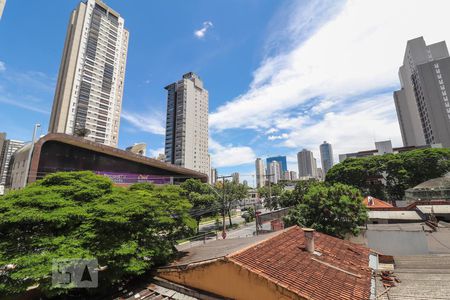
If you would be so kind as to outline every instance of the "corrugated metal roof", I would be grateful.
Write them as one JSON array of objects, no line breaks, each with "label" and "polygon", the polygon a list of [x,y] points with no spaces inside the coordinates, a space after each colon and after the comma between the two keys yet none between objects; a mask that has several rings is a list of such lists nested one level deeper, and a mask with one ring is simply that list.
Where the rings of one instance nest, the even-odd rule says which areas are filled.
[{"label": "corrugated metal roof", "polygon": [[[378,298],[384,300],[395,300],[414,299],[421,300],[430,299],[428,300],[450,299],[450,255],[418,255],[416,256],[394,256],[395,264],[394,274],[401,282],[394,287],[390,288],[387,292]],[[378,277],[377,282],[377,296],[386,291]]]},{"label": "corrugated metal roof", "polygon": [[418,215],[416,211],[398,211],[390,210],[380,211],[372,210],[368,212],[369,218],[370,219],[382,219],[403,220],[422,220],[422,218]]},{"label": "corrugated metal roof", "polygon": [[416,207],[423,213],[427,214],[431,214],[432,212],[436,214],[450,214],[450,205],[417,205]]}]

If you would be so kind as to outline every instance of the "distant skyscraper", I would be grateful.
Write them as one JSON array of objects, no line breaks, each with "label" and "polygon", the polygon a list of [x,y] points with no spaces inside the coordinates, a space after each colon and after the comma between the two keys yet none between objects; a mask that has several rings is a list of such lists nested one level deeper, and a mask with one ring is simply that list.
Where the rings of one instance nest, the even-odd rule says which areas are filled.
[{"label": "distant skyscraper", "polygon": [[282,169],[281,165],[278,161],[274,160],[268,165],[268,167],[267,174],[270,181],[271,182],[276,184],[282,177]]},{"label": "distant skyscraper", "polygon": [[240,183],[240,177],[238,172],[235,172],[231,174],[232,178],[232,182],[235,183]]},{"label": "distant skyscraper", "polygon": [[124,27],[124,19],[100,0],[87,0],[86,4],[82,3],[72,12],[69,22],[58,78],[49,126],[49,132],[76,135],[83,135],[79,132],[90,132],[85,138],[92,141],[115,147],[118,143],[118,139],[127,53],[129,33]]},{"label": "distant skyscraper", "polygon": [[134,145],[126,148],[126,152],[127,151],[144,156],[146,155],[146,143],[135,143]]},{"label": "distant skyscraper", "polygon": [[403,64],[399,70],[399,76],[401,85],[401,89],[394,92],[394,98],[404,146],[418,146],[426,144],[441,144],[445,147],[450,147],[450,59],[445,40],[431,45],[427,45],[422,37],[407,41]]},{"label": "distant skyscraper", "polygon": [[320,150],[321,160],[322,168],[325,175],[331,167],[332,167],[334,163],[333,158],[333,154],[332,145],[324,141],[323,144],[320,145]]},{"label": "distant skyscraper", "polygon": [[297,172],[294,171],[290,171],[290,179],[292,180],[296,180],[298,179]]},{"label": "distant skyscraper", "polygon": [[6,0],[0,0],[0,20],[1,20],[4,9],[6,2]]},{"label": "distant skyscraper", "polygon": [[204,89],[202,80],[195,74],[190,72],[183,75],[182,79],[165,87],[168,92],[165,147],[166,161],[170,163],[201,172],[205,174],[209,174],[210,170],[208,148],[208,91]]},{"label": "distant skyscraper", "polygon": [[255,162],[256,174],[256,187],[259,188],[265,185],[265,179],[264,164],[261,158],[257,158]]},{"label": "distant skyscraper", "polygon": [[283,172],[287,171],[287,163],[286,156],[276,156],[274,157],[270,157],[266,159],[266,165],[268,165],[273,161],[278,161],[278,162],[280,165]]},{"label": "distant skyscraper", "polygon": [[6,182],[9,168],[11,168],[10,163],[11,156],[19,149],[23,147],[25,143],[21,141],[12,140],[6,139],[6,133],[0,133],[0,195],[3,195]]},{"label": "distant skyscraper", "polygon": [[322,180],[324,180],[324,173],[322,168],[317,168],[317,179]]},{"label": "distant skyscraper", "polygon": [[213,168],[211,168],[211,170],[209,178],[210,184],[213,185],[216,183],[217,179],[217,169]]},{"label": "distant skyscraper", "polygon": [[312,152],[306,149],[301,150],[303,151],[298,152],[297,156],[299,172],[299,177],[310,177],[317,178],[317,164]]}]

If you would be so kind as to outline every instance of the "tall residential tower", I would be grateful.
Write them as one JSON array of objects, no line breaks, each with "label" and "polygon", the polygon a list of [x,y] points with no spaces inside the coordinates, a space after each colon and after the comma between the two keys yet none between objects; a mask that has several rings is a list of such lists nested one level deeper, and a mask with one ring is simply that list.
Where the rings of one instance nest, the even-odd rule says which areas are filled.
[{"label": "tall residential tower", "polygon": [[204,89],[202,80],[192,71],[183,75],[182,79],[165,87],[168,93],[167,100],[167,110],[166,127],[165,148],[166,162],[194,170],[198,171],[204,174],[209,174],[210,170],[208,150],[208,91]]},{"label": "tall residential tower", "polygon": [[0,20],[1,20],[4,9],[6,2],[6,0],[0,0]]},{"label": "tall residential tower", "polygon": [[100,0],[88,0],[79,5],[72,13],[69,20],[52,110],[49,127],[50,133],[63,133],[82,136],[92,141],[116,147],[118,143],[118,139],[127,53],[129,33],[124,27],[124,19]]},{"label": "tall residential tower", "polygon": [[306,149],[301,150],[303,151],[298,152],[297,156],[299,173],[298,175],[300,177],[298,178],[305,177],[317,178],[317,167],[316,160],[313,155],[313,152],[310,151]]},{"label": "tall residential tower", "polygon": [[255,162],[256,176],[256,187],[259,188],[264,186],[265,184],[265,179],[264,164],[261,158],[257,158]]},{"label": "tall residential tower", "polygon": [[427,45],[422,37],[407,41],[407,44],[403,64],[399,70],[399,76],[401,84],[401,89],[394,92],[394,99],[395,103],[404,146],[418,146],[428,144],[441,144],[445,147],[450,147],[450,103],[449,98],[450,94],[450,59],[445,40],[431,45]]}]

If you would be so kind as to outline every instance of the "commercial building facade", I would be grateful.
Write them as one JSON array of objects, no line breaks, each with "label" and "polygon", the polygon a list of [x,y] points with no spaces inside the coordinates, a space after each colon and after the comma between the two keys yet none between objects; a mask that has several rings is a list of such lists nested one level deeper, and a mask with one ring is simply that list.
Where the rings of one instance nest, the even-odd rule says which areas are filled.
[{"label": "commercial building facade", "polygon": [[165,148],[166,162],[194,170],[198,171],[204,174],[209,174],[210,168],[208,150],[208,92],[203,86],[203,81],[195,74],[190,72],[183,75],[182,79],[165,87],[168,93],[167,100],[167,110],[166,127]]},{"label": "commercial building facade", "polygon": [[265,185],[265,171],[264,164],[261,158],[257,158],[255,162],[256,176],[256,187],[259,188]]},{"label": "commercial building facade", "polygon": [[[154,159],[90,141],[82,138],[64,134],[48,134],[37,141],[33,148],[25,147],[17,152],[18,156],[13,156],[13,163],[17,166],[11,170],[11,175],[6,184],[6,189],[18,189],[25,185],[24,179],[28,178],[28,183],[33,182],[55,172],[74,171],[91,171],[97,174],[107,176],[117,185],[127,185],[140,182],[151,182],[157,184],[179,183],[191,178],[207,182],[208,176],[198,172],[170,164]],[[30,163],[29,174],[19,177],[22,173],[16,172],[16,168]],[[32,149],[31,162],[27,160]]]},{"label": "commercial building facade", "polygon": [[403,64],[399,70],[399,76],[401,84],[401,89],[394,92],[394,98],[404,146],[418,146],[428,144],[441,144],[445,147],[450,147],[450,103],[449,99],[450,87],[450,59],[448,50],[445,41],[443,41],[427,46],[422,36],[408,41],[407,44]]},{"label": "commercial building facade", "polygon": [[15,140],[11,140],[6,138],[6,133],[0,133],[0,195],[4,194],[6,182],[8,178],[8,172],[10,168],[11,164],[11,158],[14,153],[19,149],[24,146],[24,142]]},{"label": "commercial building facade", "polygon": [[70,17],[58,78],[49,126],[49,133],[63,133],[83,136],[87,139],[95,142],[115,147],[118,143],[118,139],[127,54],[129,33],[124,27],[124,19],[100,0],[89,0],[81,3],[72,13]]},{"label": "commercial building facade", "polygon": [[312,152],[306,149],[301,150],[303,151],[298,152],[297,156],[299,173],[299,177],[308,177],[317,178],[317,164]]},{"label": "commercial building facade", "polygon": [[324,141],[320,146],[320,150],[322,169],[325,176],[328,171],[330,169],[331,169],[334,163],[332,145]]}]

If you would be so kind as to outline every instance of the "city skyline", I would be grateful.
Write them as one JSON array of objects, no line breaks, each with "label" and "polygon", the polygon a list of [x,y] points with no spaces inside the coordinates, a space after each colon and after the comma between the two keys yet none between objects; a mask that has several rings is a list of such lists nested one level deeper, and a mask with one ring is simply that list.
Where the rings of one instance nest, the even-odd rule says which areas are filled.
[{"label": "city skyline", "polygon": [[[406,29],[395,28],[397,34],[387,34],[394,24],[401,24],[413,16],[432,10],[423,3],[415,1],[407,15],[397,16],[406,2],[389,4],[390,10],[378,21],[373,15],[389,2],[363,5],[343,1],[334,3],[320,1],[310,4],[289,2],[265,3],[257,8],[251,4],[239,4],[243,14],[236,17],[233,25],[226,22],[239,3],[231,2],[229,6],[195,5],[191,8],[183,4],[179,11],[192,12],[201,8],[189,21],[183,17],[172,24],[163,21],[169,4],[139,2],[133,6],[113,0],[104,2],[123,16],[131,33],[129,61],[127,67],[119,145],[123,149],[137,142],[147,142],[149,156],[156,157],[163,147],[164,137],[165,86],[180,75],[191,70],[199,74],[208,84],[211,95],[211,139],[210,148],[213,166],[218,168],[218,174],[228,174],[234,171],[244,174],[253,174],[255,157],[266,157],[282,153],[287,156],[288,170],[295,170],[295,153],[304,148],[312,149],[316,158],[320,158],[318,146],[324,139],[332,143],[336,162],[338,153],[348,153],[372,147],[374,140],[392,140],[394,146],[401,146],[401,140],[392,95],[393,91],[399,89],[397,70],[402,60],[406,41],[421,36],[430,44],[449,39],[449,35],[443,30],[444,19],[438,11],[433,19],[418,19]],[[54,2],[48,11],[33,3],[25,5],[19,1],[9,1],[0,22],[0,35],[9,41],[8,45],[0,45],[0,86],[3,91],[0,102],[5,109],[0,113],[3,129],[13,139],[30,140],[33,123],[41,123],[43,128],[47,127],[68,17],[80,1]],[[347,26],[358,23],[359,18],[366,18],[367,24],[337,43],[334,37]],[[380,30],[369,34],[359,44],[345,43],[372,26]],[[319,62],[314,57],[329,44],[338,45]],[[345,72],[335,81],[335,72],[344,66],[356,72]],[[356,68],[368,57],[372,57],[365,67],[369,72]],[[303,10],[316,17],[307,25]],[[154,24],[165,25],[164,30],[152,30]],[[298,87],[289,88],[289,82],[302,82]],[[185,51],[179,58],[175,53],[181,46]],[[19,40],[10,34],[14,31],[15,35],[30,38]],[[450,5],[442,1],[443,12]],[[226,39],[228,47],[218,47]],[[306,75],[298,70],[314,70]],[[247,23],[250,15],[256,24]],[[309,86],[310,95],[302,92]],[[235,30],[243,25],[247,31]],[[300,33],[291,28],[303,28]],[[385,50],[376,45],[388,45]],[[292,65],[286,64],[290,60],[297,62]],[[259,94],[272,101],[267,102]]]}]

